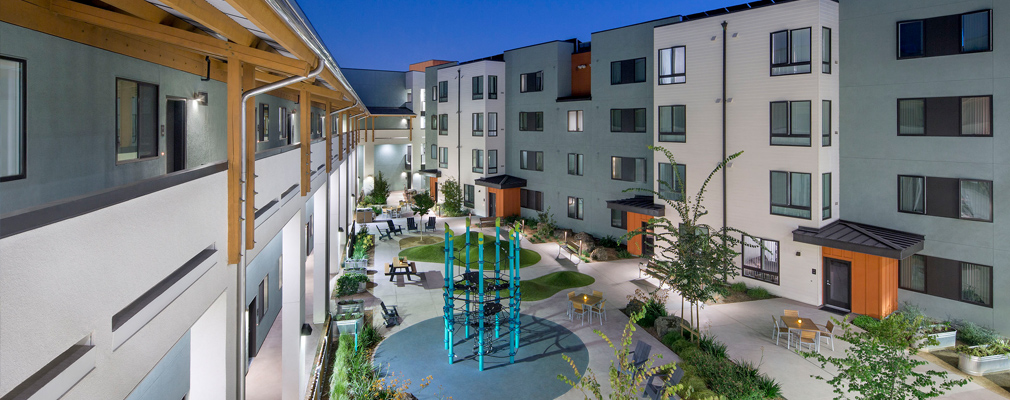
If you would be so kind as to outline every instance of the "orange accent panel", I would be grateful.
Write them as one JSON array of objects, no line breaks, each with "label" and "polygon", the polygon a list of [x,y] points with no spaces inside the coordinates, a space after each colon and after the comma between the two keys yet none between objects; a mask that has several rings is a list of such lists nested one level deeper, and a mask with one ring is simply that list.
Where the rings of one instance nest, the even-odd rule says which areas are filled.
[{"label": "orange accent panel", "polygon": [[[652,216],[630,212],[627,212],[627,231],[631,232],[641,228],[642,224],[652,219]],[[629,253],[636,255],[642,255],[643,251],[643,238],[639,235],[628,240],[627,245]]]},{"label": "orange accent panel", "polygon": [[[451,61],[437,60],[430,60],[412,64],[409,65],[409,70],[419,72],[425,72],[425,68],[431,66],[439,65],[448,63]],[[419,95],[418,93],[414,95]]]},{"label": "orange accent panel", "polygon": [[[587,96],[591,95],[591,52],[580,53],[572,54],[571,59],[571,78],[572,96]],[[587,67],[580,70],[577,66],[584,65]]]},{"label": "orange accent panel", "polygon": [[496,197],[496,206],[495,204],[496,213],[495,217],[504,217],[518,215],[520,214],[520,188],[499,189],[491,188],[487,188],[488,193],[494,193]]},{"label": "orange accent panel", "polygon": [[851,262],[851,304],[852,312],[878,318],[886,316],[897,310],[898,304],[897,297],[899,260],[832,248],[825,247],[821,249],[823,257]]},{"label": "orange accent panel", "polygon": [[437,193],[437,186],[438,178],[436,177],[429,177],[429,188],[430,196],[432,197],[433,201],[437,203],[438,198]]}]

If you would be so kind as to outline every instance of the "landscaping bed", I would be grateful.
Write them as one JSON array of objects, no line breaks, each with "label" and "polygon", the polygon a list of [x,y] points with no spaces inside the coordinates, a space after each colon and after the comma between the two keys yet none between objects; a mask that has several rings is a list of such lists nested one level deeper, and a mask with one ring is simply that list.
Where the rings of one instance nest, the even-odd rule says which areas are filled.
[{"label": "landscaping bed", "polygon": [[401,250],[414,247],[435,244],[441,243],[445,240],[439,235],[428,235],[430,236],[408,237],[403,238],[398,241]]},{"label": "landscaping bed", "polygon": [[725,296],[717,296],[714,301],[705,302],[706,305],[725,304],[776,298],[777,296],[771,295],[766,289],[759,287],[748,287],[744,282],[737,282],[728,286],[728,290],[729,294]]},{"label": "landscaping bed", "polygon": [[[411,261],[443,263],[445,255],[444,244],[438,243],[404,249],[397,256],[406,258]],[[493,269],[495,258],[495,242],[493,236],[485,236],[484,252],[486,269]],[[520,249],[520,268],[527,267],[538,263],[541,259],[540,253],[529,249]],[[471,262],[476,262],[479,250],[477,244],[478,232],[471,232],[470,240],[471,244],[470,255]],[[458,257],[462,256],[460,251],[465,245],[465,233],[454,237],[454,249]],[[499,249],[501,264],[501,269],[508,269],[507,242],[503,240],[502,243],[507,249]],[[462,266],[464,261],[456,259],[455,265]]]}]

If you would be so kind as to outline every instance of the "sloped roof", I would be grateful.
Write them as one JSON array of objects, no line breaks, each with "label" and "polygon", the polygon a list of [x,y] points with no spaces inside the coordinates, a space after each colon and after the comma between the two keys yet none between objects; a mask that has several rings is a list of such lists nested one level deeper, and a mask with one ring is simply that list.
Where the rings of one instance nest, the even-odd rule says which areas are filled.
[{"label": "sloped roof", "polygon": [[661,204],[655,204],[652,196],[647,196],[639,195],[628,199],[614,200],[607,201],[607,208],[646,215],[653,216],[665,216],[665,206]]},{"label": "sloped roof", "polygon": [[521,188],[526,186],[527,182],[525,179],[516,177],[509,175],[498,175],[496,176],[487,177],[475,180],[476,185],[498,189]]},{"label": "sloped roof", "polygon": [[903,259],[922,250],[924,245],[924,236],[922,235],[843,220],[839,220],[821,228],[801,227],[793,231],[793,240],[799,242],[851,251],[895,259]]}]

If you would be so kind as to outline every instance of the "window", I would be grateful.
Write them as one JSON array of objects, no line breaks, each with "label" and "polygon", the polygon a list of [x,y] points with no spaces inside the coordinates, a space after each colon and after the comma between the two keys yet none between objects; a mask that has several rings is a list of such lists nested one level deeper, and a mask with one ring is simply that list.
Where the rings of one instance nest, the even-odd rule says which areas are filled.
[{"label": "window", "polygon": [[646,132],[646,109],[642,108],[634,109],[611,109],[611,132]]},{"label": "window", "polygon": [[822,27],[822,41],[821,45],[822,55],[822,73],[831,74],[831,55],[832,51],[831,44],[831,29],[826,27]]},{"label": "window", "polygon": [[448,102],[448,81],[439,81],[438,84],[438,102]]},{"label": "window", "polygon": [[488,150],[487,171],[488,174],[496,174],[498,165],[497,156],[497,150]]},{"label": "window", "polygon": [[474,208],[474,189],[475,189],[474,185],[464,184],[464,197],[463,202],[465,207]]},{"label": "window", "polygon": [[442,168],[448,168],[448,147],[440,147],[439,150],[439,167]]},{"label": "window", "polygon": [[431,152],[430,150],[431,157],[432,159],[436,159],[438,158],[438,154],[437,145],[435,144],[431,144]]},{"label": "window", "polygon": [[926,292],[926,257],[922,255],[912,255],[900,261],[899,272],[899,288],[921,292]]},{"label": "window", "polygon": [[980,136],[985,137],[992,136],[992,96],[979,96],[919,98],[897,99],[897,123],[898,135],[905,136],[921,135],[930,136]]},{"label": "window", "polygon": [[440,114],[439,117],[439,125],[438,123],[439,131],[438,135],[448,135],[448,127],[449,123],[448,114]]},{"label": "window", "polygon": [[807,219],[811,219],[811,174],[793,172],[771,171],[771,214]]},{"label": "window", "polygon": [[638,182],[642,183],[646,182],[646,158],[612,157],[612,179],[633,182]]},{"label": "window", "polygon": [[961,300],[967,302],[985,306],[992,307],[992,267],[972,263],[960,262],[961,292]]},{"label": "window", "polygon": [[962,97],[960,100],[961,113],[960,111],[960,134],[966,136],[992,136],[992,117],[991,96],[981,96],[979,97]]},{"label": "window", "polygon": [[572,153],[568,153],[568,174],[571,175],[584,176],[584,157],[582,154]]},{"label": "window", "polygon": [[407,89],[406,94],[406,102],[411,103],[412,103],[413,98],[412,93],[412,89]]},{"label": "window", "polygon": [[437,115],[432,115],[431,118],[431,129],[436,130],[438,130],[439,125],[438,120],[439,116]]},{"label": "window", "polygon": [[[424,112],[422,109],[422,114],[420,119],[419,117],[420,125],[420,129],[426,129],[426,123],[427,119],[425,118],[424,117]],[[423,101],[421,104],[425,104]]]},{"label": "window", "polygon": [[638,58],[629,60],[615,61],[611,63],[611,84],[621,84],[646,82],[646,58]]},{"label": "window", "polygon": [[898,135],[925,135],[925,99],[898,99]]},{"label": "window", "polygon": [[659,163],[659,186],[658,191],[661,197],[669,200],[678,201],[684,201],[685,195],[686,169],[686,165],[681,164]]},{"label": "window", "polygon": [[780,101],[770,103],[770,111],[771,145],[800,146],[811,146],[811,101]]},{"label": "window", "polygon": [[[26,61],[0,56],[0,104],[4,105],[0,109],[0,143],[3,150],[3,157],[0,161],[0,181],[7,181],[26,178]],[[127,133],[118,131],[122,120],[118,114],[121,107],[117,96],[117,139]],[[117,150],[117,156],[122,153]]]},{"label": "window", "polygon": [[898,175],[899,212],[904,212],[920,214],[925,214],[925,177],[919,176],[904,176]]},{"label": "window", "polygon": [[659,85],[686,83],[686,46],[677,46],[659,50]]},{"label": "window", "polygon": [[522,150],[520,153],[520,168],[524,170],[528,170],[543,171],[544,162],[543,153],[542,151],[532,151]]},{"label": "window", "polygon": [[433,86],[432,89],[432,94],[431,101],[437,101],[438,99],[438,86]]},{"label": "window", "polygon": [[543,91],[543,71],[537,71],[539,72],[526,73],[520,75],[520,93],[531,92]]},{"label": "window", "polygon": [[567,127],[569,132],[583,132],[583,110],[568,110],[568,122]]},{"label": "window", "polygon": [[488,75],[488,99],[498,99],[497,76],[493,75]]},{"label": "window", "polygon": [[584,215],[583,200],[582,198],[572,197],[568,197],[568,217],[575,219],[582,220]]},{"label": "window", "polygon": [[543,112],[520,112],[520,131],[543,131],[544,124],[543,121]]},{"label": "window", "polygon": [[811,72],[811,28],[806,28],[780,31],[771,34],[771,76],[807,73]]},{"label": "window", "polygon": [[497,112],[489,112],[487,116],[487,134],[489,137],[493,137],[497,136],[498,129],[497,118]]},{"label": "window", "polygon": [[483,136],[483,113],[472,113],[472,136]]},{"label": "window", "polygon": [[831,146],[832,117],[831,100],[822,100],[822,110],[821,114],[822,124],[822,146]]},{"label": "window", "polygon": [[752,237],[748,236],[743,236],[744,241],[742,250],[743,260],[743,276],[778,285],[779,283],[779,242],[777,241]]},{"label": "window", "polygon": [[831,173],[822,173],[822,220],[826,220],[831,218],[832,214],[832,182]]},{"label": "window", "polygon": [[[157,157],[159,140],[158,133],[158,86],[146,83],[117,78],[116,83],[117,94],[116,107],[116,124],[117,162]],[[265,116],[261,121],[264,131],[268,125],[269,106],[262,104],[261,109]],[[8,71],[8,65],[5,60],[4,71]],[[8,125],[8,120],[3,120],[3,125]],[[14,75],[8,72],[4,72],[9,77]]]},{"label": "window", "polygon": [[941,16],[919,20],[900,21],[897,25],[897,59],[939,56],[968,53],[990,51],[992,47],[991,38],[991,10],[983,10],[969,13]]},{"label": "window", "polygon": [[961,219],[984,221],[992,222],[992,181],[961,179],[959,191],[960,194],[959,213]]},{"label": "window", "polygon": [[473,76],[472,79],[472,99],[475,100],[483,99],[483,94],[484,90],[483,85],[483,76]]},{"label": "window", "polygon": [[520,207],[530,209],[537,211],[543,211],[543,193],[539,191],[536,191],[524,189],[520,189]]},{"label": "window", "polygon": [[686,105],[676,105],[674,106],[659,106],[659,117],[658,140],[661,142],[686,142]]},{"label": "window", "polygon": [[423,116],[426,110],[426,101],[424,101],[426,98],[426,89],[422,88],[421,91],[420,99],[421,99],[420,103],[422,115]]},{"label": "window", "polygon": [[287,124],[288,116],[286,107],[278,107],[278,124],[280,139],[284,140],[288,137]]},{"label": "window", "polygon": [[257,124],[256,128],[257,136],[257,141],[262,142],[268,140],[269,136],[269,131],[268,127],[269,121],[269,105],[261,103],[258,112]]},{"label": "window", "polygon": [[478,149],[474,149],[472,152],[472,171],[476,173],[483,173],[483,150]]},{"label": "window", "polygon": [[627,212],[614,209],[611,209],[611,226],[617,228],[623,229],[627,229]]}]

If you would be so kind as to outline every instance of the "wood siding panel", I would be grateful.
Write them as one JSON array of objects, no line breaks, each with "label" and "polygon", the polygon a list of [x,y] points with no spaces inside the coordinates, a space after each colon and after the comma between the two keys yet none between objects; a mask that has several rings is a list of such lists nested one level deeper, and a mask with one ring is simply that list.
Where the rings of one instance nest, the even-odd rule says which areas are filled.
[{"label": "wood siding panel", "polygon": [[875,318],[879,318],[888,315],[897,309],[898,275],[898,260],[871,255],[825,247],[821,250],[824,257],[851,262],[851,309],[853,313],[868,315]]},{"label": "wood siding panel", "polygon": [[[627,212],[627,231],[630,232],[634,231],[642,226],[643,223],[648,221],[653,217],[637,213]],[[628,240],[627,245],[628,250],[631,254],[638,255],[642,255],[643,247],[643,240],[642,236],[636,236]]]},{"label": "wood siding panel", "polygon": [[[580,53],[572,54],[571,59],[571,96],[591,96],[591,52]],[[586,68],[579,69],[578,65],[585,65]]]}]

